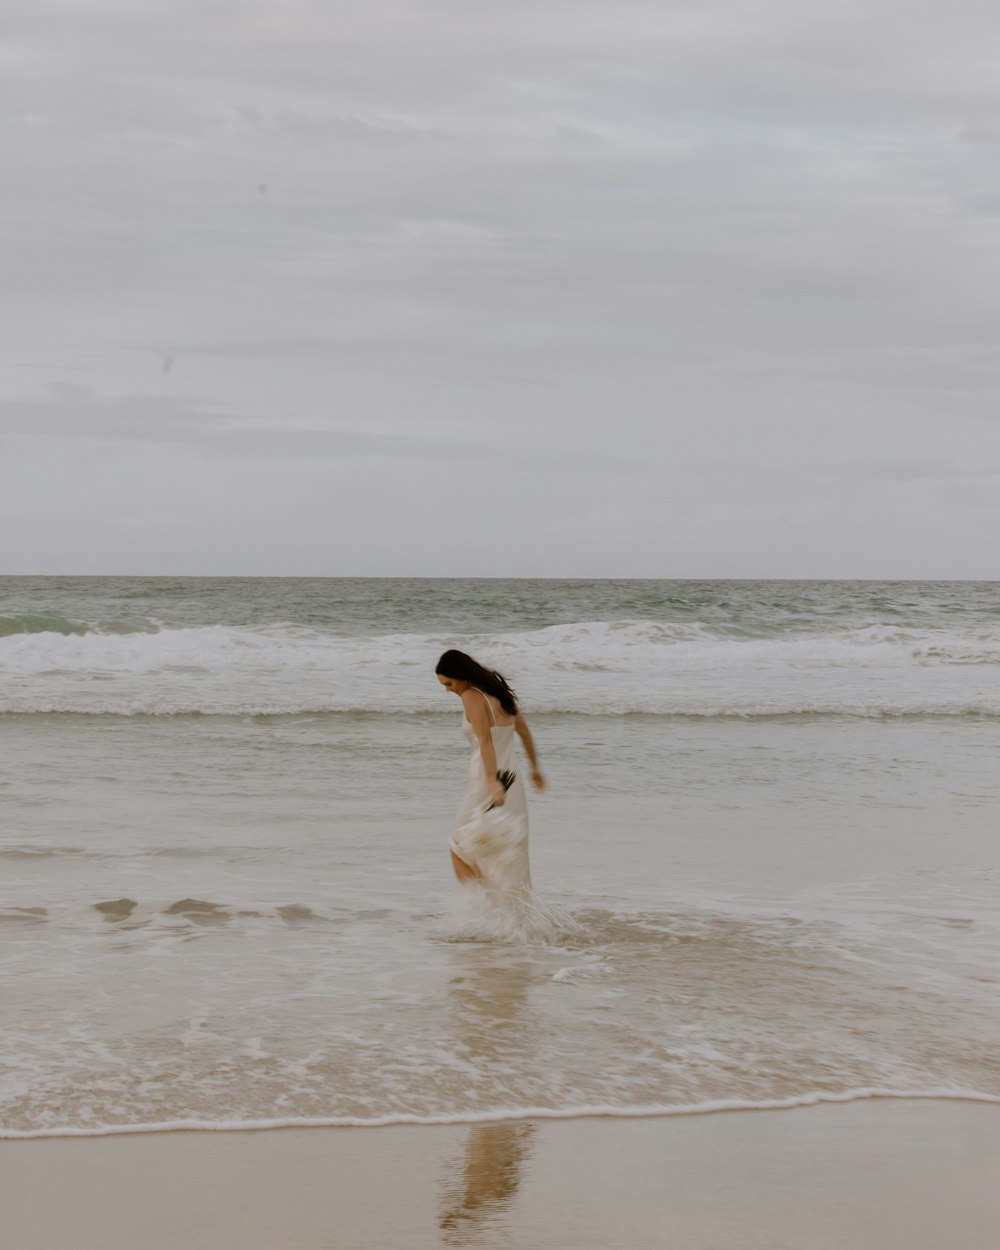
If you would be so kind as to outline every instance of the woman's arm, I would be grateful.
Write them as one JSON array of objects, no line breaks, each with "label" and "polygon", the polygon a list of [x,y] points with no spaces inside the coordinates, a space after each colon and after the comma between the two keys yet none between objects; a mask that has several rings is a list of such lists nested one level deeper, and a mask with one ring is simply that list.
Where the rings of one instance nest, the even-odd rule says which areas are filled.
[{"label": "woman's arm", "polygon": [[496,754],[491,732],[491,724],[486,708],[484,696],[478,689],[473,688],[464,692],[461,696],[466,716],[476,735],[482,759],[487,787],[494,805],[502,807],[506,798],[506,790],[497,777],[497,767]]},{"label": "woman's arm", "polygon": [[533,784],[540,791],[545,788],[545,779],[540,770],[535,745],[526,721],[522,714],[518,711],[514,723],[515,730],[520,737],[530,763]]}]

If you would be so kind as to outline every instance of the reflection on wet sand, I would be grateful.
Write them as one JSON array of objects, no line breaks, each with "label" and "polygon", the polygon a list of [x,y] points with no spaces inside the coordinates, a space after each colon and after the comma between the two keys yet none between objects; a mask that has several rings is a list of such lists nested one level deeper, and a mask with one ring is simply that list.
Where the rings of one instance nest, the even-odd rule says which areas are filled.
[{"label": "reflection on wet sand", "polygon": [[[463,1058],[472,1066],[480,1068],[506,1066],[515,1055],[522,1061],[531,1047],[532,1029],[526,1002],[533,972],[530,963],[510,959],[510,953],[476,947],[455,954],[456,973],[448,987],[452,1021]],[[498,1222],[515,1197],[536,1126],[521,1122],[474,1124],[469,1129],[461,1165],[456,1162],[442,1179],[439,1226],[445,1245],[473,1245]]]},{"label": "reflection on wet sand", "polygon": [[527,1156],[535,1126],[521,1121],[503,1123],[474,1125],[470,1129],[465,1148],[465,1159],[460,1180],[448,1179],[443,1187],[443,1199],[439,1225],[446,1245],[472,1245],[478,1234],[485,1233],[488,1227],[509,1205],[516,1193],[521,1179],[521,1166]]}]

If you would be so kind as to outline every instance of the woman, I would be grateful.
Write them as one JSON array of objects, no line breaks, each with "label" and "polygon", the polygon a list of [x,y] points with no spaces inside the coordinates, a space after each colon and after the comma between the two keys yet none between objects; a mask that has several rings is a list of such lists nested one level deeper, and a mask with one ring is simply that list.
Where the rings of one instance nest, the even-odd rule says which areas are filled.
[{"label": "woman", "polygon": [[464,712],[463,731],[473,748],[466,789],[450,840],[451,858],[456,875],[463,884],[477,883],[497,891],[527,893],[530,889],[527,806],[514,749],[514,733],[520,737],[530,763],[532,781],[539,791],[545,787],[532,737],[507,680],[461,651],[449,650],[437,661],[436,674],[443,687],[461,698]]}]

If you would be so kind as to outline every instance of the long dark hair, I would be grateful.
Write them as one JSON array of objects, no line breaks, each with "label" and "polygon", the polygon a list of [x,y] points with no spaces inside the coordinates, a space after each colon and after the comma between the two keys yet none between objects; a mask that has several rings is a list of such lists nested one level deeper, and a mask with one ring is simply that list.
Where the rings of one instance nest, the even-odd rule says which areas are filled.
[{"label": "long dark hair", "polygon": [[466,682],[487,694],[496,698],[507,715],[517,716],[518,708],[515,693],[501,673],[487,669],[466,653],[452,649],[443,653],[436,665],[435,673],[439,675]]}]

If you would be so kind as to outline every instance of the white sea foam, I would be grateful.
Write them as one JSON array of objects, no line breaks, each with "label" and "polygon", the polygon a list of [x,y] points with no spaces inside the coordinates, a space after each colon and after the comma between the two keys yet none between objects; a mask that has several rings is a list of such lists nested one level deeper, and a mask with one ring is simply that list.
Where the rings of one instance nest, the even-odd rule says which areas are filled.
[{"label": "white sea foam", "polygon": [[559,938],[581,931],[581,926],[570,914],[531,891],[508,898],[495,896],[477,886],[468,886],[456,898],[450,914],[437,936],[445,941],[493,941],[526,945],[555,943]]},{"label": "white sea foam", "polygon": [[[735,638],[703,626],[623,620],[572,623],[530,631],[476,635],[459,641],[501,663],[506,658],[537,663],[562,671],[629,672],[649,661],[681,671],[707,664],[712,668],[862,667],[871,668],[959,664],[1000,665],[1000,634],[971,636],[938,630],[907,630],[881,626],[769,637]],[[0,658],[4,671],[13,676],[76,672],[132,674],[226,667],[270,671],[288,664],[336,672],[346,666],[362,665],[403,669],[426,664],[427,656],[456,641],[447,635],[402,634],[344,637],[294,625],[277,625],[261,628],[213,625],[121,634],[87,633],[83,634],[39,633],[15,635],[2,639]]]},{"label": "white sea foam", "polygon": [[307,1117],[281,1117],[253,1120],[224,1119],[209,1121],[183,1119],[135,1124],[55,1127],[33,1130],[11,1130],[0,1128],[0,1140],[54,1138],[85,1138],[175,1132],[251,1132],[311,1128],[371,1128],[410,1125],[433,1126],[507,1122],[525,1120],[566,1120],[586,1118],[608,1118],[623,1119],[676,1117],[726,1113],[794,1110],[826,1104],[843,1104],[866,1100],[918,1100],[955,1101],[1000,1105],[1000,1096],[958,1088],[916,1089],[871,1088],[849,1089],[841,1092],[813,1091],[782,1099],[759,1100],[725,1099],[692,1104],[659,1104],[621,1107],[610,1105],[570,1106],[562,1108],[528,1106],[488,1112],[434,1115],[392,1114],[370,1118],[353,1116]]},{"label": "white sea foam", "polygon": [[1000,715],[1000,693],[987,673],[1000,662],[1000,634],[880,626],[743,638],[704,625],[622,620],[582,622],[534,630],[456,638],[432,634],[394,634],[348,637],[290,624],[256,628],[218,625],[126,634],[37,632],[0,638],[0,673],[5,680],[0,712],[139,714],[272,714],[368,711],[433,712],[444,707],[431,674],[438,653],[450,645],[461,645],[504,671],[529,693],[532,711],[683,716],[756,716],[828,713],[853,716],[946,715]]}]

